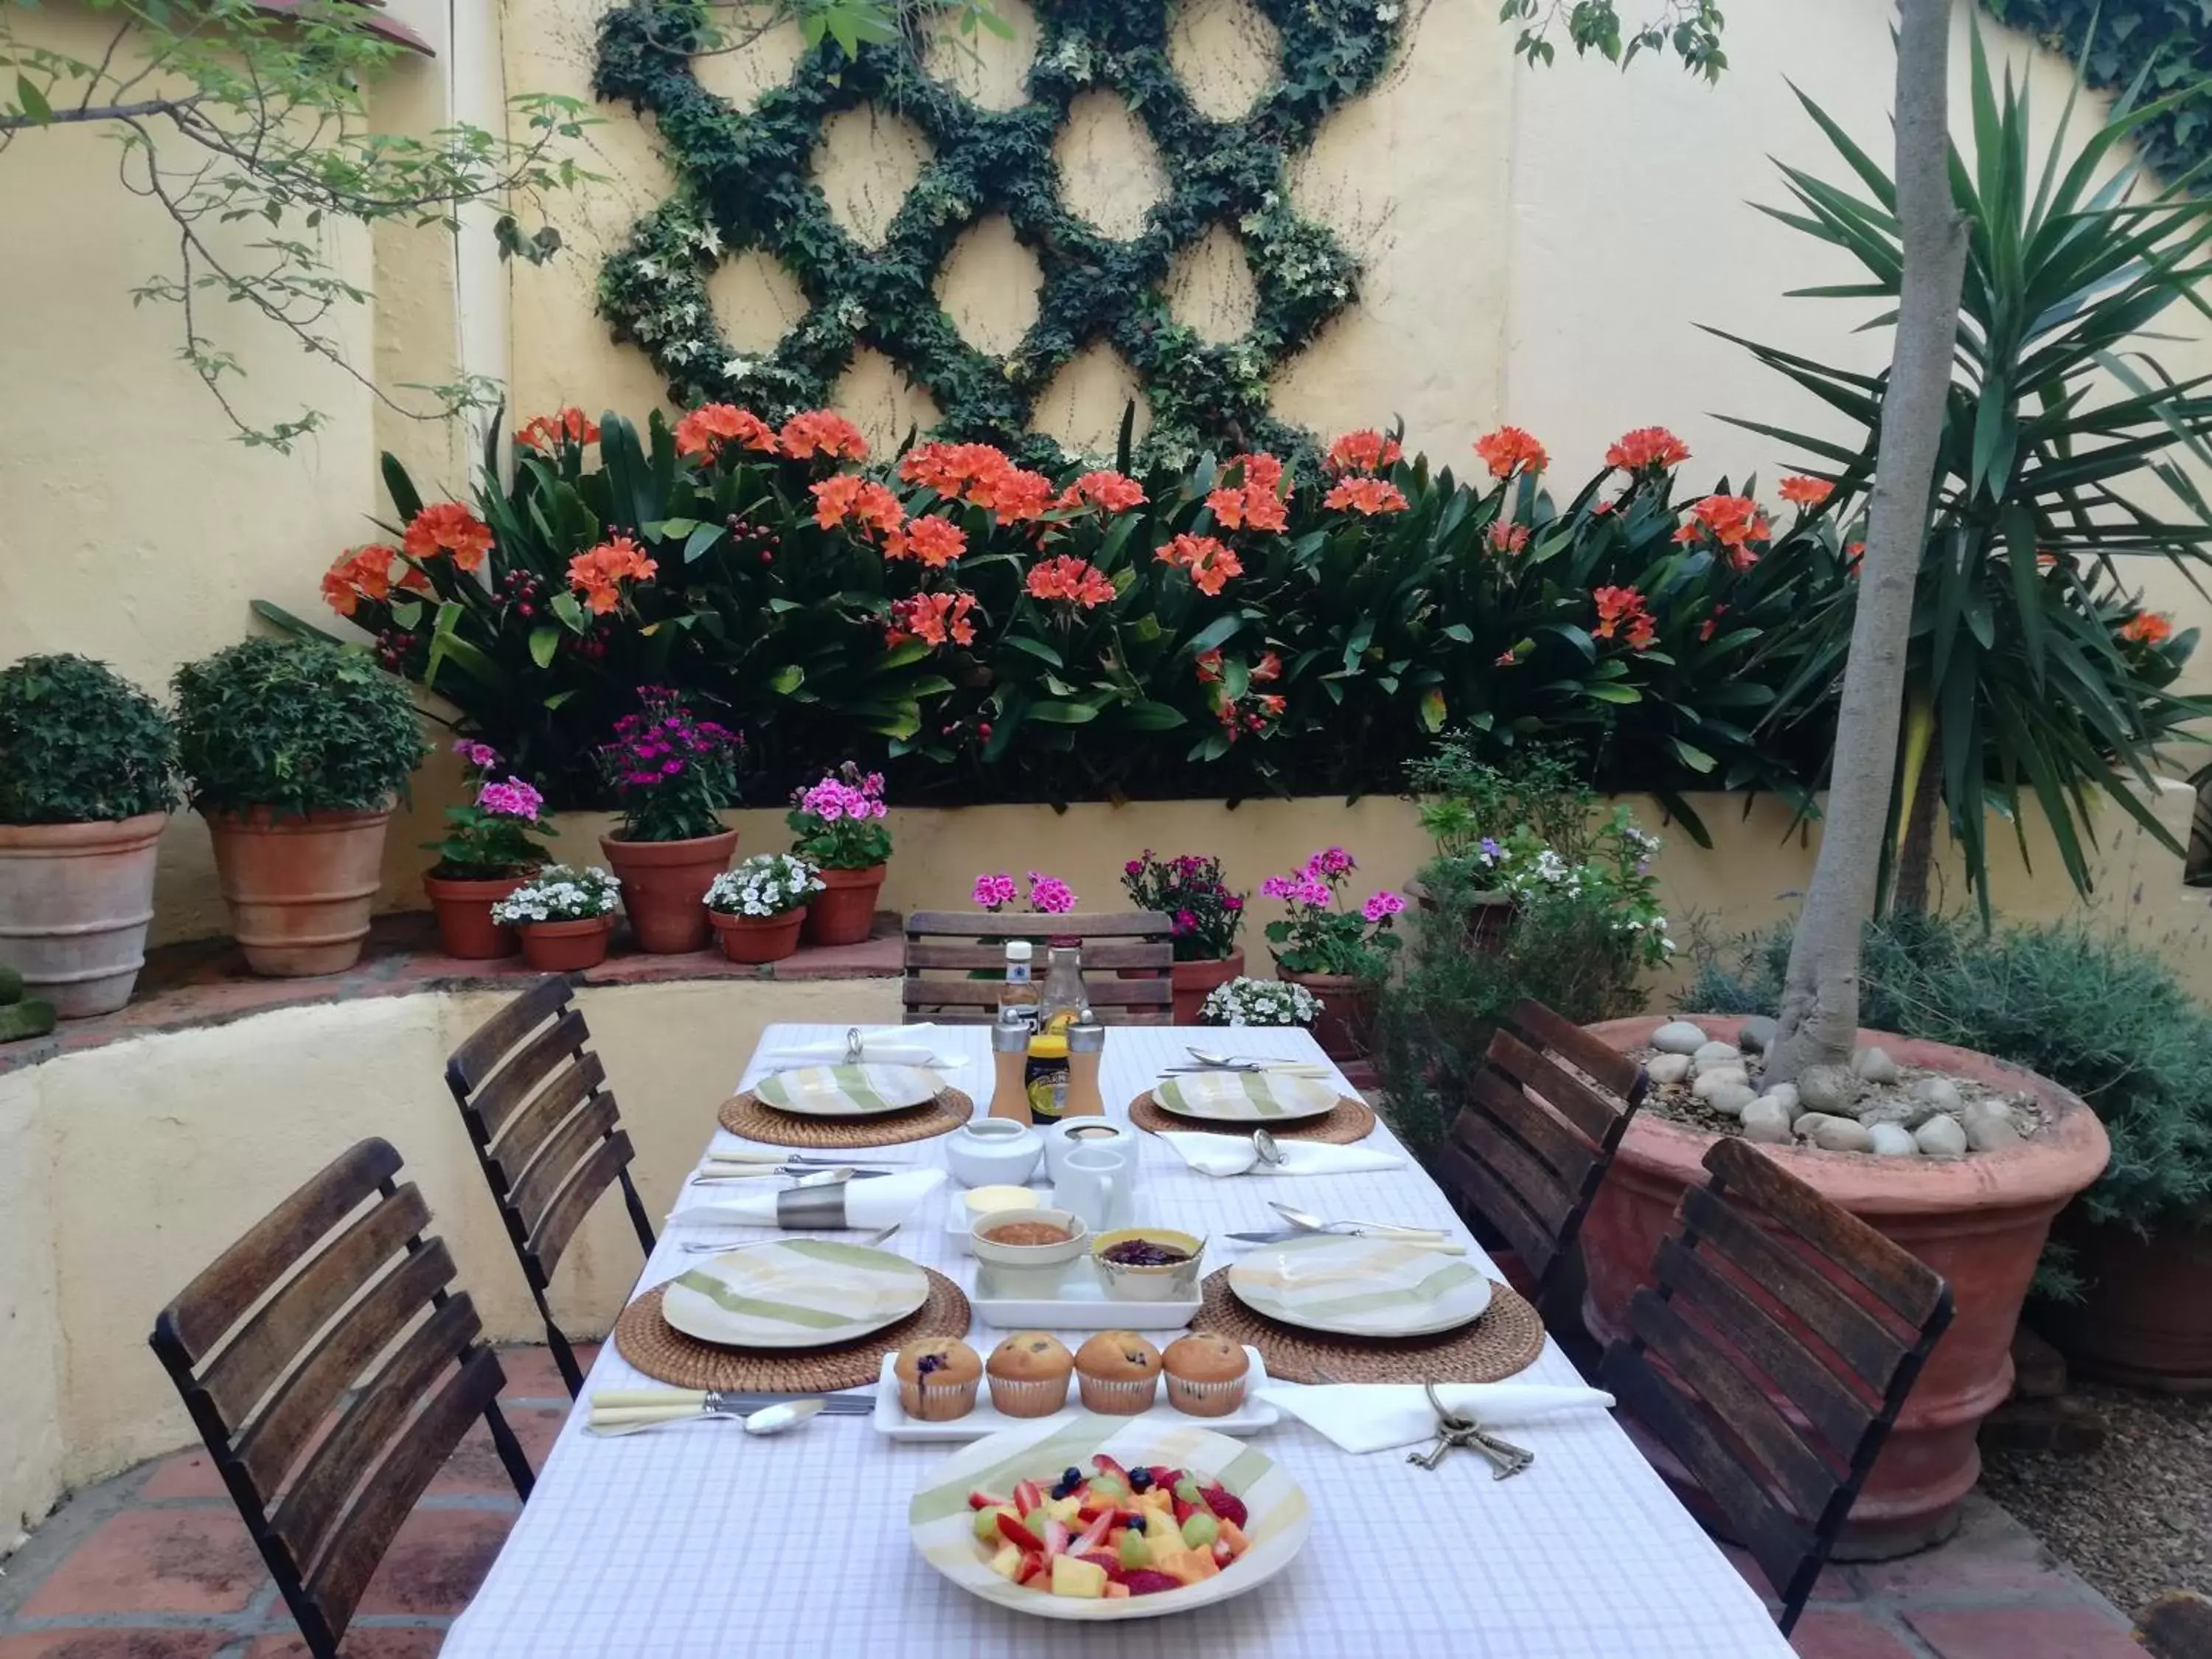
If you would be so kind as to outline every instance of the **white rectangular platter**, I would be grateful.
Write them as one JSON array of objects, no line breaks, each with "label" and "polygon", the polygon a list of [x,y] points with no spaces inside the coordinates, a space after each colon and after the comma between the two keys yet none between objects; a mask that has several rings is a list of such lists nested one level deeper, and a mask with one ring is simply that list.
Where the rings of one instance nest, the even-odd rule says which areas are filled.
[{"label": "white rectangular platter", "polygon": [[1204,1278],[1203,1261],[1187,1298],[1159,1301],[1109,1297],[1091,1259],[1085,1255],[1067,1263],[1056,1283],[1035,1284],[1045,1275],[1025,1271],[1011,1274],[979,1261],[971,1302],[975,1316],[984,1324],[1007,1329],[1100,1330],[1103,1329],[1180,1330],[1199,1314],[1202,1305],[1195,1280]]},{"label": "white rectangular platter", "polygon": [[[1041,1420],[1011,1418],[998,1412],[991,1404],[988,1378],[979,1386],[976,1407],[968,1416],[948,1421],[919,1421],[909,1417],[902,1408],[894,1371],[896,1354],[884,1355],[872,1423],[878,1432],[895,1440],[924,1442],[963,1442],[979,1438],[1003,1429]],[[1253,1434],[1279,1421],[1279,1409],[1259,1397],[1268,1381],[1260,1351],[1248,1346],[1245,1350],[1249,1363],[1245,1398],[1236,1412],[1223,1417],[1204,1418],[1179,1412],[1166,1403],[1164,1378],[1161,1379],[1158,1404],[1130,1420],[1164,1421],[1235,1435]],[[1070,1418],[1080,1413],[1079,1381],[1071,1379],[1068,1407],[1054,1417]]]}]

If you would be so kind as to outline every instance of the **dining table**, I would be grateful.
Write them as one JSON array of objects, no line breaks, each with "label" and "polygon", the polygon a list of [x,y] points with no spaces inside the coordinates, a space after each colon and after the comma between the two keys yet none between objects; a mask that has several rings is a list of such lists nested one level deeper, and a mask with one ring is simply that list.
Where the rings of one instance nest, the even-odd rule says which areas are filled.
[{"label": "dining table", "polygon": [[[749,1436],[736,1421],[708,1419],[614,1438],[586,1431],[590,1393],[657,1386],[605,1342],[509,1536],[442,1650],[447,1659],[994,1659],[1043,1655],[1153,1659],[1168,1653],[1234,1659],[1785,1659],[1791,1650],[1753,1589],[1603,1409],[1565,1413],[1514,1428],[1509,1437],[1535,1453],[1533,1467],[1505,1480],[1471,1452],[1424,1470],[1397,1449],[1353,1456],[1288,1413],[1251,1441],[1299,1481],[1311,1504],[1310,1535],[1287,1571],[1224,1602],[1160,1617],[1099,1622],[1048,1621],[984,1602],[939,1574],[909,1538],[908,1499],[957,1446],[892,1441],[863,1416],[819,1416],[778,1437]],[[1401,1157],[1398,1167],[1322,1175],[1200,1176],[1155,1136],[1142,1136],[1137,1218],[1206,1236],[1208,1271],[1243,1250],[1222,1236],[1281,1226],[1271,1199],[1330,1216],[1448,1230],[1495,1279],[1499,1276],[1442,1191],[1380,1121],[1361,1145]],[[1101,1086],[1114,1119],[1197,1048],[1328,1065],[1304,1030],[1114,1026],[1106,1036]],[[961,1188],[949,1179],[882,1247],[948,1275],[973,1295],[975,1265],[945,1223]],[[724,1238],[732,1246],[778,1236],[772,1228],[667,1224],[632,1295],[670,1279],[704,1258],[684,1248]],[[988,1028],[940,1026],[930,1036],[951,1084],[986,1109],[992,1077]],[[771,1025],[734,1084],[747,1088],[767,1069],[763,1055],[845,1037],[842,1025]],[[1584,1381],[1554,1340],[1516,1381],[1575,1385]],[[945,1165],[942,1138],[884,1149],[918,1168]],[[708,1151],[755,1148],[708,1120]],[[976,1323],[967,1340],[985,1355],[1006,1334]],[[1058,1332],[1073,1348],[1087,1333]]]}]

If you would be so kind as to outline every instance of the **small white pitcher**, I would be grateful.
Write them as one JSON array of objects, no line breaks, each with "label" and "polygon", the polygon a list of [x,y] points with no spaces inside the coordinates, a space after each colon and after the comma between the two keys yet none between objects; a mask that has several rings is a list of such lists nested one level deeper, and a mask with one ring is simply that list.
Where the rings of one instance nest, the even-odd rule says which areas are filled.
[{"label": "small white pitcher", "polygon": [[1027,1182],[1044,1155],[1045,1141],[1035,1129],[1007,1119],[978,1118],[959,1127],[948,1138],[945,1151],[947,1166],[955,1178],[969,1188],[1004,1183],[1018,1186]]},{"label": "small white pitcher", "polygon": [[1057,1186],[1063,1159],[1076,1148],[1103,1148],[1128,1152],[1133,1155],[1139,1137],[1126,1125],[1099,1115],[1061,1120],[1043,1127],[1044,1158],[1048,1181]]},{"label": "small white pitcher", "polygon": [[1135,1147],[1093,1145],[1073,1146],[1061,1158],[1054,1188],[1056,1204],[1082,1218],[1095,1234],[1130,1224],[1133,1214],[1137,1160]]}]

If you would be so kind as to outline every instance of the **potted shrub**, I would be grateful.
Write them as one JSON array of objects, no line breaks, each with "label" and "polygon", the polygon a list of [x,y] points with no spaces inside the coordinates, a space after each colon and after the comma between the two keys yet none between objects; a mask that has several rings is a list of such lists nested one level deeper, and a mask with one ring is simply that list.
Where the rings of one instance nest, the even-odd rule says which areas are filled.
[{"label": "potted shrub", "polygon": [[757,854],[716,878],[705,896],[709,921],[729,961],[743,963],[767,963],[788,957],[796,950],[811,897],[823,888],[814,866],[791,854]]},{"label": "potted shrub", "polygon": [[520,948],[519,937],[491,919],[491,907],[549,861],[549,851],[532,837],[559,833],[543,816],[543,796],[519,776],[495,777],[501,763],[497,752],[482,741],[464,738],[453,745],[469,769],[474,800],[447,808],[447,834],[425,847],[439,854],[439,861],[422,878],[436,915],[443,949],[450,956],[479,960],[507,957]]},{"label": "potted shrub", "polygon": [[495,922],[518,931],[526,963],[542,972],[572,972],[596,966],[605,959],[622,885],[611,873],[596,866],[578,869],[555,864],[541,869],[490,908]]},{"label": "potted shrub", "polygon": [[253,971],[278,977],[342,972],[357,961],[378,889],[384,838],[393,806],[426,750],[406,687],[362,653],[313,640],[254,639],[179,668],[175,676],[181,763],[194,805],[209,823],[220,881],[239,941]]},{"label": "potted shrub", "polygon": [[793,851],[816,866],[824,889],[811,902],[803,934],[809,944],[825,946],[860,943],[869,937],[891,848],[880,773],[863,775],[849,763],[797,794],[786,821],[794,834]]},{"label": "potted shrub", "polygon": [[1592,839],[1589,826],[1597,798],[1577,777],[1575,757],[1559,748],[1534,748],[1503,766],[1478,760],[1476,744],[1462,734],[1440,742],[1435,752],[1409,763],[1408,775],[1418,799],[1417,820],[1435,842],[1436,859],[1407,889],[1425,912],[1438,908],[1440,890],[1451,889],[1450,913],[1460,921],[1459,942],[1466,948],[1495,956],[1504,951],[1517,917],[1516,897],[1506,884],[1512,849],[1553,848],[1571,866],[1587,861]]},{"label": "potted shrub", "polygon": [[1212,988],[1204,998],[1195,1023],[1215,1026],[1311,1027],[1324,1012],[1323,1000],[1299,983],[1240,976]]},{"label": "potted shrub", "polygon": [[718,814],[738,801],[738,735],[713,721],[698,719],[674,691],[651,686],[640,689],[641,710],[616,722],[614,740],[599,751],[602,773],[623,814],[617,833],[601,837],[602,848],[622,886],[623,900],[640,949],[650,953],[673,953],[702,950],[710,939],[704,897],[714,878],[726,869],[739,832],[725,828]]},{"label": "potted shrub", "polygon": [[76,655],[28,657],[0,672],[0,964],[17,969],[29,994],[68,1019],[112,1012],[126,1003],[143,959],[159,840],[175,801],[176,738],[172,721],[154,700],[100,664]]},{"label": "potted shrub", "polygon": [[1245,956],[1235,941],[1243,920],[1244,898],[1227,887],[1218,857],[1186,854],[1159,860],[1149,848],[1124,866],[1123,887],[1139,908],[1166,914],[1171,918],[1174,958],[1171,971],[1174,1024],[1198,1024],[1200,1008],[1214,988],[1243,975]]},{"label": "potted shrub", "polygon": [[1333,847],[1312,855],[1300,870],[1288,876],[1269,877],[1262,884],[1263,894],[1284,901],[1289,915],[1267,925],[1266,931],[1280,977],[1315,992],[1323,1002],[1315,1029],[1316,1040],[1332,1060],[1358,1059],[1367,1052],[1377,994],[1401,940],[1392,930],[1392,918],[1405,908],[1404,899],[1387,890],[1373,893],[1358,910],[1345,909],[1340,896],[1357,863],[1343,848]]}]

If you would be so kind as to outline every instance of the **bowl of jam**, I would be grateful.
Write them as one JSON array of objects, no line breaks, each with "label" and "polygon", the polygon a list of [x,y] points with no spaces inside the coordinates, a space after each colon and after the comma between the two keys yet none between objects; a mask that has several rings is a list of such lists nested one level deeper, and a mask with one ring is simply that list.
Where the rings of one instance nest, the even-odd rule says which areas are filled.
[{"label": "bowl of jam", "polygon": [[1194,1297],[1205,1241],[1188,1232],[1160,1227],[1140,1226],[1100,1232],[1091,1243],[1091,1255],[1109,1296],[1124,1299],[1157,1301]]},{"label": "bowl of jam", "polygon": [[1004,1269],[1057,1268],[1083,1254],[1091,1239],[1084,1220],[1068,1210],[1036,1207],[996,1211],[975,1219],[970,1231],[970,1249],[977,1260]]}]

